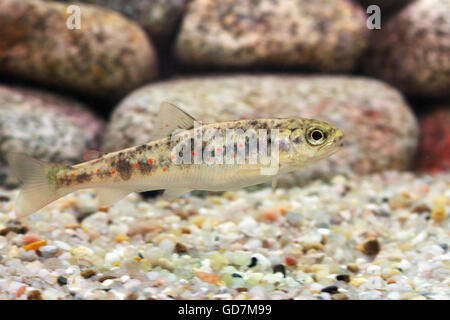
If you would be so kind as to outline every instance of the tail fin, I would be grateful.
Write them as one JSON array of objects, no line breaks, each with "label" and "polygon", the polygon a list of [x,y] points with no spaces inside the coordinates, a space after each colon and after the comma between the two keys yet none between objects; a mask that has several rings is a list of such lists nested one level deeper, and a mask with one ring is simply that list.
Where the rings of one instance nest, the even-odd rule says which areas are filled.
[{"label": "tail fin", "polygon": [[24,183],[15,204],[15,213],[18,218],[26,216],[33,213],[53,201],[61,197],[56,191],[51,189],[48,181],[47,174],[51,168],[55,166],[55,165],[35,159],[25,154],[12,152],[7,155],[7,157],[9,164],[15,174]]}]

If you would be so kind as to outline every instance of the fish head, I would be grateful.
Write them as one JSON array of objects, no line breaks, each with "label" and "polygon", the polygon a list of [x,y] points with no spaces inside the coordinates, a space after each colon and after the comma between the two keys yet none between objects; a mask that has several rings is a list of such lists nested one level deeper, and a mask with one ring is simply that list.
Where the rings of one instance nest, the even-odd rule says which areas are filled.
[{"label": "fish head", "polygon": [[293,152],[291,152],[290,161],[293,165],[301,167],[315,162],[319,160],[327,158],[341,149],[344,141],[344,134],[340,129],[323,121],[308,119],[298,119],[296,123],[298,127],[291,130],[290,139]]}]

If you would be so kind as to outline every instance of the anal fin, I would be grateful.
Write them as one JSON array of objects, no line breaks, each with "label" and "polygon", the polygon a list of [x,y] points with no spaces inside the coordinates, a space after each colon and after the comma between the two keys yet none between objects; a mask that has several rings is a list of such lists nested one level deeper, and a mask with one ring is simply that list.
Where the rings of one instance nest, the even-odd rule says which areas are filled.
[{"label": "anal fin", "polygon": [[191,190],[192,189],[179,188],[175,188],[177,189],[166,189],[161,197],[165,200],[174,200],[180,197]]},{"label": "anal fin", "polygon": [[97,190],[98,204],[99,207],[108,207],[112,205],[126,196],[130,193],[134,191],[133,190],[114,188],[98,188]]}]

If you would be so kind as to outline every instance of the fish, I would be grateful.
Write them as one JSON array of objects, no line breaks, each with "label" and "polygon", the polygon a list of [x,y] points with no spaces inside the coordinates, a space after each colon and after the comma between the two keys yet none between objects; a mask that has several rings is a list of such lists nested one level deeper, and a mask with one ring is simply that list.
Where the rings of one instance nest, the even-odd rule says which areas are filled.
[{"label": "fish", "polygon": [[101,154],[96,158],[74,165],[64,165],[45,162],[31,157],[23,153],[13,152],[7,154],[7,159],[12,170],[23,183],[15,204],[15,213],[18,218],[32,214],[52,202],[77,190],[89,188],[96,189],[99,207],[109,207],[132,192],[141,192],[153,190],[164,190],[163,199],[174,200],[193,190],[221,191],[232,190],[272,181],[272,186],[276,187],[277,176],[302,169],[339,151],[343,145],[344,135],[340,129],[321,120],[298,118],[237,120],[217,123],[203,124],[171,102],[163,102],[153,122],[154,126],[148,143],[112,152]]}]

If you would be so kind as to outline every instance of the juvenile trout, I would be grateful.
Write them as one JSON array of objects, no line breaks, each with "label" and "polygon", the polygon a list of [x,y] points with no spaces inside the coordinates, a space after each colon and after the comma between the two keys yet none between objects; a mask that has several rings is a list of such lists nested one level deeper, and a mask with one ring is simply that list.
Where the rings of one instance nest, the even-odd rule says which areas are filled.
[{"label": "juvenile trout", "polygon": [[75,165],[69,166],[53,164],[34,159],[22,153],[9,153],[7,157],[10,166],[23,184],[15,205],[15,213],[19,217],[31,214],[57,199],[77,190],[87,188],[96,188],[100,207],[110,206],[130,193],[165,189],[163,196],[167,199],[174,199],[192,190],[224,191],[262,183],[272,180],[274,187],[277,176],[303,168],[308,165],[331,155],[339,150],[343,141],[343,132],[337,128],[322,121],[301,118],[242,120],[201,125],[192,117],[173,104],[165,102],[161,104],[159,113],[155,120],[154,132],[149,143],[105,154],[98,158]]}]

